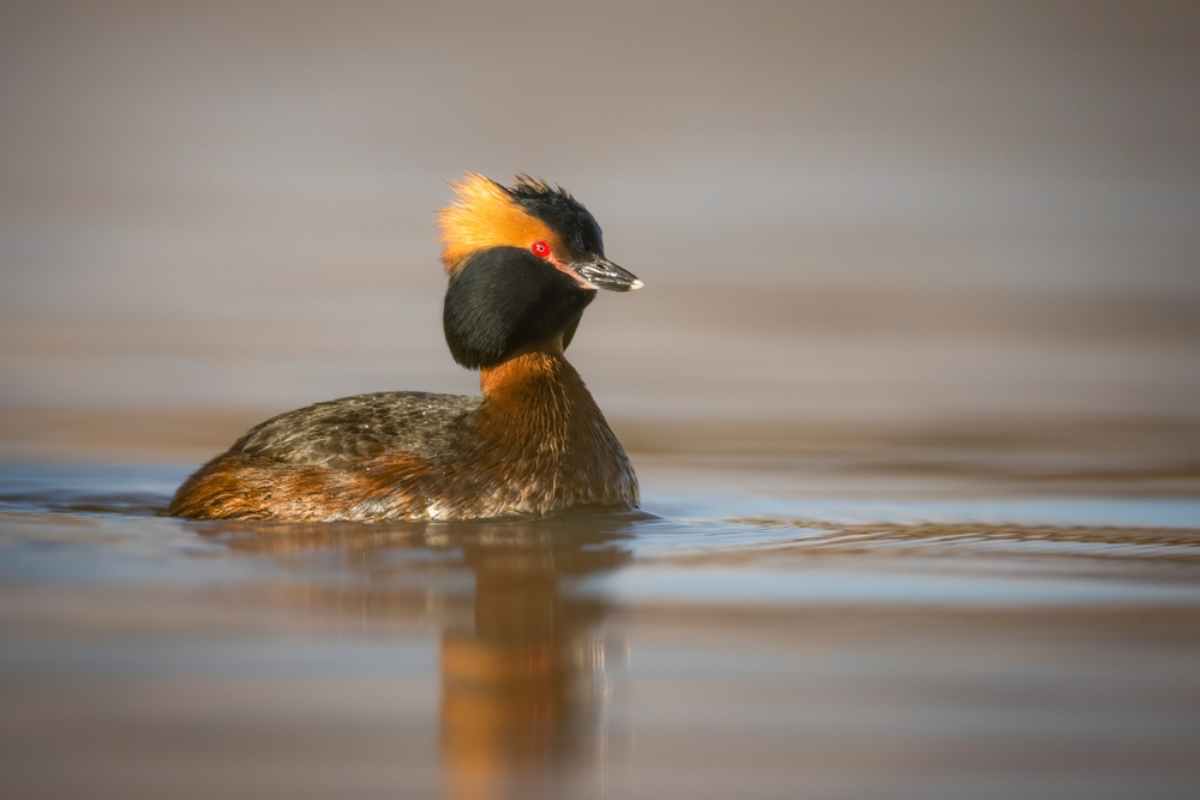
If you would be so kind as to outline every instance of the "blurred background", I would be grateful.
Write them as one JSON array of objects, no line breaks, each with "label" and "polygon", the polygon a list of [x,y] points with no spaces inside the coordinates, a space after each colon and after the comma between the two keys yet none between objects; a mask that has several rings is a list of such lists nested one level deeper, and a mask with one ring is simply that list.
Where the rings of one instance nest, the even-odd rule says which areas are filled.
[{"label": "blurred background", "polygon": [[[446,3],[4,2],[0,11],[0,766],[7,797],[298,797],[330,789],[340,797],[773,797],[942,798],[1194,797],[1200,628],[1200,2],[452,2]],[[442,337],[436,213],[467,169],[504,179],[524,171],[568,187],[604,226],[608,254],[647,282],[641,292],[597,298],[569,352],[633,458],[647,512],[522,521],[361,526],[194,523],[157,516],[184,475],[264,417],[309,403],[379,389],[477,392],[477,376],[454,365]]]},{"label": "blurred background", "polygon": [[564,185],[588,205],[604,227],[609,254],[648,283],[637,295],[601,297],[590,309],[570,354],[633,451],[785,453],[822,444],[832,452],[880,446],[1026,442],[1034,450],[1055,437],[1104,465],[1135,457],[1175,478],[1195,478],[1200,425],[1200,154],[1200,11],[1194,3],[655,3],[207,4],[9,2],[0,16],[0,249],[0,437],[4,456],[203,459],[262,416],[322,399],[387,388],[475,392],[477,377],[452,364],[440,332],[442,276],[433,221],[453,179],[473,169],[503,180],[522,170]]}]

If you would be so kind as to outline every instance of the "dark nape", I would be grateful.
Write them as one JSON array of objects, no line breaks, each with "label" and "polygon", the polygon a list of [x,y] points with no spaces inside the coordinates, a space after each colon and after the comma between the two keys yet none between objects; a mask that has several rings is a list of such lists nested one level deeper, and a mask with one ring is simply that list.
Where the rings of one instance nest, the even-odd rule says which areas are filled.
[{"label": "dark nape", "polygon": [[499,247],[482,251],[471,256],[451,279],[444,301],[443,323],[446,340],[454,360],[461,365],[472,369],[497,365],[523,347],[546,341],[570,328],[572,334],[582,312],[595,296],[595,290],[585,289],[567,275],[521,248]]}]

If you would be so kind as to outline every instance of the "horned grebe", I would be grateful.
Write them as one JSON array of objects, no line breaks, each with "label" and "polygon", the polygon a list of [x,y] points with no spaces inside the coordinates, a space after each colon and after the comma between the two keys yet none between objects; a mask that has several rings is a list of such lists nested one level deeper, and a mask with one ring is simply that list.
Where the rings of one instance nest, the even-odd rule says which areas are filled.
[{"label": "horned grebe", "polygon": [[253,428],[224,453],[203,466],[180,487],[170,505],[170,514],[185,517],[324,521],[443,520],[544,514],[576,507],[634,508],[638,503],[638,484],[630,461],[580,377],[564,356],[585,310],[600,288],[622,292],[642,287],[640,279],[605,258],[600,228],[590,213],[564,189],[521,175],[510,188],[475,173],[455,184],[456,201],[440,213],[443,264],[449,276],[443,315],[444,334],[455,362],[481,372],[482,398],[408,391],[365,394],[317,404],[277,416]]}]

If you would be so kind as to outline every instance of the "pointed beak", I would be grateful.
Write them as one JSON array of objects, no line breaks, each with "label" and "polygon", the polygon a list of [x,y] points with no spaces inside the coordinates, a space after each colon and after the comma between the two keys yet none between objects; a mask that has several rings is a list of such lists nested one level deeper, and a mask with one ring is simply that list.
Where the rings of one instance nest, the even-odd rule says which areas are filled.
[{"label": "pointed beak", "polygon": [[593,261],[574,264],[573,267],[582,278],[597,288],[620,292],[625,292],[639,289],[643,287],[644,283],[629,271],[604,258],[599,258]]}]

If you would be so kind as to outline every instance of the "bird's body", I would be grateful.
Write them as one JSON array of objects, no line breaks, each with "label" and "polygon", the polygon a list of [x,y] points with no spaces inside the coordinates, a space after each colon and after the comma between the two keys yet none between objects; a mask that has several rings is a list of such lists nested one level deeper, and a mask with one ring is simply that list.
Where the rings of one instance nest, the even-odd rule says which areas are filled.
[{"label": "bird's body", "polygon": [[[641,282],[604,258],[595,221],[563,191],[526,179],[510,190],[476,175],[460,186],[460,203],[444,213],[460,215],[478,228],[468,247],[443,216],[444,258],[451,276],[444,315],[447,342],[460,365],[480,368],[482,397],[406,392],[381,392],[321,403],[274,417],[251,429],[226,452],[206,464],[181,486],[168,509],[172,515],[200,518],[325,521],[442,520],[545,514],[577,507],[633,508],[638,504],[638,483],[626,454],[581,379],[563,355],[588,304],[605,280],[636,289]],[[516,218],[528,231],[501,230],[492,241],[469,198],[472,190],[499,204],[506,198],[529,219]],[[564,243],[578,228],[554,229],[520,201],[522,190],[537,202],[565,208],[594,228],[594,242]]]}]

